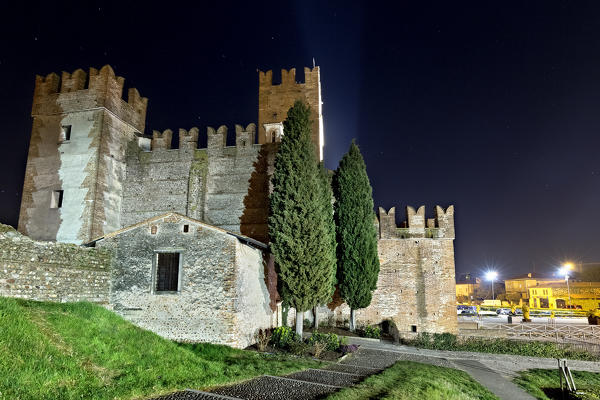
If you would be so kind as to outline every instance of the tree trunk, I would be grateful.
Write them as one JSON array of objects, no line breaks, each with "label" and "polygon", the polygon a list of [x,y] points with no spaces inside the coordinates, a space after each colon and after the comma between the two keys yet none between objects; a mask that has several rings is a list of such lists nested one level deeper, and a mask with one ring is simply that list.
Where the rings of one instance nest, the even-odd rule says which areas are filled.
[{"label": "tree trunk", "polygon": [[314,326],[314,331],[318,330],[319,325],[318,316],[318,312],[317,310],[318,306],[315,306],[313,309],[314,323],[313,328]]},{"label": "tree trunk", "polygon": [[355,310],[353,309],[351,309],[350,318],[350,323],[349,330],[352,332],[354,332],[356,328],[355,314]]},{"label": "tree trunk", "polygon": [[296,311],[296,334],[298,334],[299,335],[301,340],[302,340],[303,332],[303,319],[304,313],[297,310]]}]

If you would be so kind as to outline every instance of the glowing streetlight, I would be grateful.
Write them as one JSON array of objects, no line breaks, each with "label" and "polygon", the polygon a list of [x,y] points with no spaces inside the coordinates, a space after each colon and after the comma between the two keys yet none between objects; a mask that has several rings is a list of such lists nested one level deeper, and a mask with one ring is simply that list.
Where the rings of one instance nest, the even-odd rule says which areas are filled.
[{"label": "glowing streetlight", "polygon": [[568,307],[570,310],[571,306],[570,290],[569,285],[569,274],[570,270],[574,267],[573,263],[567,262],[568,263],[564,263],[562,267],[560,268],[559,273],[560,275],[564,276],[567,284],[568,294]]},{"label": "glowing streetlight", "polygon": [[495,271],[488,271],[486,274],[486,279],[491,281],[492,294],[493,300],[495,300],[494,289],[494,281],[497,277],[497,272]]}]

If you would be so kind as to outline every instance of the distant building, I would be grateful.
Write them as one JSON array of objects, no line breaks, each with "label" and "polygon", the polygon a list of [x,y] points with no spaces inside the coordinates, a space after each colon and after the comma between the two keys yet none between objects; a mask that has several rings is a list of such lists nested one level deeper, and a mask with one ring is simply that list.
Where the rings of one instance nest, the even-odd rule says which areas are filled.
[{"label": "distant building", "polygon": [[468,302],[474,300],[481,288],[481,279],[471,274],[461,274],[458,278],[456,284],[456,296],[458,302],[465,302],[465,300]]},{"label": "distant building", "polygon": [[587,310],[600,308],[600,282],[573,282],[569,281],[568,286],[566,280],[560,280],[559,282],[540,284],[539,285],[528,289],[529,295],[529,305],[533,308],[562,309],[567,309],[569,308]]},{"label": "distant building", "polygon": [[530,297],[529,289],[548,284],[564,282],[564,279],[533,273],[527,273],[527,274],[504,280],[507,299],[514,302],[521,302],[521,300],[528,300]]}]

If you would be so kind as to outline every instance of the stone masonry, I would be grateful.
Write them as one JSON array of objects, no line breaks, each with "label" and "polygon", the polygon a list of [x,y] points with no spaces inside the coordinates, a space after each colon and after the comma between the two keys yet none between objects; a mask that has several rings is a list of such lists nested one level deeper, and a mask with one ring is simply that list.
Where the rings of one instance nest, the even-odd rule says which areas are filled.
[{"label": "stone masonry", "polygon": [[17,232],[13,228],[0,224],[0,296],[5,296],[45,301],[67,302],[78,301],[88,301],[105,304],[109,302],[111,252],[87,248],[65,243],[35,241]]},{"label": "stone masonry", "polygon": [[[445,211],[440,207],[436,206],[436,217],[425,221],[425,207],[421,206],[416,212],[413,207],[407,207],[407,220],[402,228],[397,228],[395,220],[395,208],[391,208],[388,212],[379,207],[378,229],[379,233],[378,248],[380,263],[380,271],[377,288],[374,292],[370,306],[364,309],[357,310],[357,321],[359,325],[377,324],[386,320],[393,320],[402,334],[425,332],[432,333],[458,333],[454,279],[455,272],[453,242],[454,238],[454,207],[450,206]],[[350,319],[350,308],[345,304],[340,304],[339,297],[326,307],[319,307],[320,318],[332,320],[336,325],[342,325]],[[290,313],[287,318],[292,321],[296,314]]]},{"label": "stone masonry", "polygon": [[[109,250],[115,254],[112,266],[112,285],[110,295],[110,305],[117,312],[137,325],[172,340],[194,342],[212,342],[243,348],[252,344],[257,330],[272,327],[273,312],[270,306],[271,300],[265,277],[262,250],[252,246],[240,236],[235,236],[223,230],[176,213],[168,213],[106,235],[95,242],[96,247],[104,251]],[[180,267],[178,290],[171,292],[160,292],[156,290],[156,268],[158,253],[174,253],[179,255]]]}]

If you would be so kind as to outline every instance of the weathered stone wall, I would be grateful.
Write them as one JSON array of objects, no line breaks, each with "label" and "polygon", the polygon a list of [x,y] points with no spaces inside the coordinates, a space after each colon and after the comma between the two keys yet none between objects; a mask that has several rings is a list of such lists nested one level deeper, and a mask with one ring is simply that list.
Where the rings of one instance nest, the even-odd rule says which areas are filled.
[{"label": "weathered stone wall", "polygon": [[[425,229],[424,206],[415,211],[412,207],[407,207],[408,220],[405,228],[396,228],[394,208],[387,212],[380,208],[378,251],[380,262],[380,271],[377,288],[373,293],[372,301],[369,307],[356,311],[357,325],[377,324],[388,319],[393,319],[401,332],[420,332],[439,333],[448,332],[457,334],[458,330],[456,309],[455,272],[453,242],[454,237],[453,218],[454,209],[451,205],[445,212],[439,205],[436,209],[436,218],[429,223],[429,227]],[[336,324],[343,325],[350,317],[350,308],[345,304],[340,304],[340,299],[336,299],[329,307],[319,307],[320,318],[329,319]],[[287,322],[291,322],[294,316],[291,312]],[[312,315],[308,313],[309,320]]]},{"label": "weathered stone wall", "polygon": [[287,117],[287,113],[296,100],[303,100],[311,107],[312,134],[312,140],[315,146],[315,153],[319,159],[323,160],[323,147],[324,146],[320,74],[319,66],[312,69],[304,67],[305,83],[296,83],[296,72],[295,67],[289,70],[281,69],[281,84],[273,86],[273,74],[271,70],[264,72],[259,72],[259,100],[258,127],[259,131],[258,144],[270,143],[272,139],[265,128],[264,124],[283,122]]},{"label": "weathered stone wall", "polygon": [[[100,70],[90,69],[89,88],[85,88],[86,72],[77,69],[73,74],[63,73],[61,83],[57,74],[51,74],[44,78],[37,76],[32,110],[33,122],[19,222],[19,231],[35,239],[77,243],[86,242],[120,227],[122,187],[125,171],[125,152],[128,142],[135,140],[135,135],[143,131],[147,99],[141,98],[135,89],[129,90],[129,102],[124,102],[121,98],[124,79],[116,76],[108,65]],[[51,208],[53,191],[63,190],[63,202],[60,208]],[[61,126],[70,126],[70,139],[61,138]]]},{"label": "weathered stone wall", "polygon": [[41,301],[55,301],[59,302],[88,301],[108,304],[110,280],[110,271],[111,253],[104,250],[82,247],[72,244],[35,241],[17,232],[10,227],[0,224],[0,296],[16,297]]},{"label": "weathered stone wall", "polygon": [[[245,347],[251,344],[253,334],[260,328],[270,327],[272,312],[269,306],[270,299],[265,282],[261,251],[241,243],[236,237],[224,231],[175,214],[168,214],[106,237],[97,243],[97,247],[114,250],[115,254],[113,265],[110,302],[114,310],[137,325],[172,340],[209,342],[225,344],[237,347]],[[181,252],[181,277],[179,291],[175,293],[156,292],[154,271],[158,252]],[[184,232],[183,225],[189,225],[189,232]]]},{"label": "weathered stone wall", "polygon": [[262,146],[253,144],[256,126],[250,123],[245,129],[236,124],[236,146],[226,146],[227,128],[223,126],[218,129],[208,128],[208,145],[206,149],[197,149],[198,131],[195,127],[188,132],[181,129],[179,149],[171,149],[171,131],[155,132],[152,141],[152,151],[144,151],[136,145],[130,145],[121,218],[121,226],[127,226],[164,213],[173,211],[230,231],[243,234],[261,241],[267,241],[268,190],[276,146],[270,144]]}]

